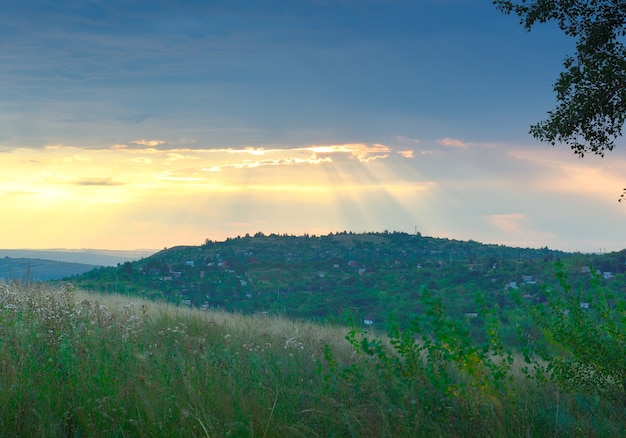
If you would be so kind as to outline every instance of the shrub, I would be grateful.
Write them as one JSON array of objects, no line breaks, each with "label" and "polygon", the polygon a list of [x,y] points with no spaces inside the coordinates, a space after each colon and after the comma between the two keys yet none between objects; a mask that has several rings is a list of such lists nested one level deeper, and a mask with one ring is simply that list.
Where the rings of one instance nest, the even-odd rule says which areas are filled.
[{"label": "shrub", "polygon": [[550,382],[556,384],[561,390],[581,393],[596,396],[626,408],[626,301],[623,295],[607,293],[603,287],[599,275],[592,275],[589,288],[576,290],[571,286],[562,264],[556,264],[558,287],[545,290],[546,302],[534,305],[524,305],[539,331],[539,336],[531,336],[528,331],[523,333],[526,341],[525,356],[526,360],[531,366],[528,372],[541,382]]}]

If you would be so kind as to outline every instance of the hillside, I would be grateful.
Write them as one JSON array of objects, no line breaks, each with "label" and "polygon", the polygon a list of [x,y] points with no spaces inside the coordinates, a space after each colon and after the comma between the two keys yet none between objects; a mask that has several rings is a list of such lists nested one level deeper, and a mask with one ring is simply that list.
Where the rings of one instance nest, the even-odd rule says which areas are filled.
[{"label": "hillside", "polygon": [[201,308],[216,308],[247,313],[270,312],[298,318],[336,321],[345,319],[346,315],[384,327],[391,316],[404,324],[421,311],[420,291],[426,289],[443,298],[454,317],[477,313],[476,296],[479,292],[490,303],[505,307],[512,303],[510,292],[514,291],[535,302],[542,301],[544,288],[555,282],[554,263],[559,260],[567,267],[574,283],[586,281],[592,271],[599,271],[609,287],[618,288],[626,286],[624,275],[626,251],[599,255],[570,253],[548,249],[517,248],[399,233],[375,233],[355,234],[346,232],[322,236],[257,235],[233,238],[221,242],[207,241],[201,246],[183,246],[166,249],[142,260],[124,263],[118,267],[97,269],[70,279],[77,285],[88,289],[157,298]]},{"label": "hillside", "polygon": [[[468,341],[463,322],[435,318],[436,331],[431,339],[413,330],[401,333],[396,330],[386,337],[351,328],[317,324],[264,315],[244,315],[213,310],[205,311],[112,294],[103,295],[77,291],[66,283],[57,287],[46,283],[0,285],[0,362],[0,405],[6,408],[0,418],[0,436],[37,436],[74,437],[97,436],[155,437],[181,436],[192,437],[409,437],[624,437],[626,390],[617,383],[588,389],[588,376],[571,375],[557,387],[520,371],[521,355],[503,349],[485,349],[485,340],[477,344]],[[619,323],[619,344],[604,350],[604,359],[623,347],[624,323]],[[623,355],[611,369],[623,373]],[[546,364],[531,358],[527,366]],[[486,324],[481,332],[488,334],[493,326]]]}]

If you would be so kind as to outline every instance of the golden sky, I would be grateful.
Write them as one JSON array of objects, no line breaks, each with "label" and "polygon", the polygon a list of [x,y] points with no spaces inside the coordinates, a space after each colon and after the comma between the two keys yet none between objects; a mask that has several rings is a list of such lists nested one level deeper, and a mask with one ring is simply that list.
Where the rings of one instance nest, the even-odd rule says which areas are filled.
[{"label": "golden sky", "polygon": [[[140,139],[99,149],[52,145],[37,149],[19,147],[2,155],[0,196],[5,212],[0,236],[4,248],[99,248],[122,249],[159,248],[185,244],[200,244],[207,238],[214,240],[261,231],[266,233],[317,234],[347,230],[356,232],[394,230],[446,237],[499,242],[524,246],[568,245],[557,231],[580,226],[577,218],[555,230],[540,224],[560,219],[564,210],[589,216],[590,212],[577,212],[581,198],[608,207],[617,218],[625,217],[614,192],[606,188],[618,186],[624,166],[622,161],[575,160],[559,150],[538,153],[527,147],[516,149],[445,138],[427,145],[417,140],[398,139],[395,147],[378,144],[313,145],[288,148],[193,149],[155,139]],[[592,242],[597,248],[606,247],[606,243]]]},{"label": "golden sky", "polygon": [[[339,203],[361,204],[363,197],[383,195],[390,203],[396,196],[428,190],[428,184],[409,184],[388,170],[383,162],[393,154],[402,160],[411,154],[405,151],[393,152],[386,146],[361,144],[314,146],[288,149],[211,149],[159,148],[164,142],[157,140],[137,140],[127,145],[117,144],[105,149],[89,149],[57,145],[36,149],[16,149],[4,155],[0,195],[6,211],[12,212],[4,221],[2,237],[3,247],[61,247],[151,248],[156,245],[197,244],[208,238],[225,238],[234,234],[264,230],[270,232],[325,232],[350,224],[335,207]],[[345,214],[360,214],[356,211]]]}]

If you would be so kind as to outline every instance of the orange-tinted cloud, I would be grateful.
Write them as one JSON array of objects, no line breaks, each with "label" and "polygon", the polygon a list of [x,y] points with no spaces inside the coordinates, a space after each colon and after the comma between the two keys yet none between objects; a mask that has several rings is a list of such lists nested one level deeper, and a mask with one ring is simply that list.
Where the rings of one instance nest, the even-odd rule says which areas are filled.
[{"label": "orange-tinted cloud", "polygon": [[154,140],[138,139],[140,140],[135,140],[130,143],[134,144],[144,146],[154,147],[165,143],[164,141],[160,140]]},{"label": "orange-tinted cloud", "polygon": [[438,141],[439,144],[448,147],[466,148],[469,147],[469,143],[464,142],[458,139],[448,138],[450,137],[446,137]]},{"label": "orange-tinted cloud", "polygon": [[518,213],[511,213],[509,214],[498,214],[488,215],[487,218],[492,224],[502,231],[508,234],[517,234],[523,232],[523,223],[526,219],[524,214]]}]

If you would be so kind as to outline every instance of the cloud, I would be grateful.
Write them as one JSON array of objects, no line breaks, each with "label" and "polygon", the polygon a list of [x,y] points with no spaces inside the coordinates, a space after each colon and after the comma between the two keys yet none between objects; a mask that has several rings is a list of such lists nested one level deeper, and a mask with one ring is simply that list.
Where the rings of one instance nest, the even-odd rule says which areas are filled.
[{"label": "cloud", "polygon": [[46,150],[74,150],[79,148],[72,146],[60,144],[56,144],[52,145],[45,145],[44,148]]},{"label": "cloud", "polygon": [[502,231],[508,234],[519,234],[525,231],[524,230],[523,223],[526,219],[525,215],[521,213],[512,213],[508,214],[499,214],[487,215],[486,218],[495,226]]},{"label": "cloud", "polygon": [[166,163],[171,163],[176,161],[187,160],[196,160],[199,158],[198,157],[190,155],[185,155],[175,152],[169,152],[166,156]]},{"label": "cloud", "polygon": [[124,183],[119,181],[114,180],[110,178],[90,178],[86,179],[79,180],[74,182],[75,185],[84,186],[117,186],[124,185]]},{"label": "cloud", "polygon": [[[253,147],[210,149],[197,149],[183,148],[163,150],[150,147],[143,149],[134,149],[116,148],[115,151],[130,153],[146,153],[155,156],[150,160],[139,156],[131,160],[140,163],[155,162],[161,156],[164,164],[169,164],[181,160],[210,161],[205,165],[198,166],[204,171],[216,172],[223,168],[242,169],[270,166],[293,166],[305,164],[316,165],[324,163],[343,162],[353,160],[363,163],[367,163],[377,160],[388,158],[391,152],[389,147],[379,144],[346,144],[342,145],[317,145],[287,148],[257,148]],[[400,154],[405,157],[412,157],[412,151],[401,151]],[[235,160],[232,156],[238,156]]]},{"label": "cloud", "polygon": [[422,141],[421,139],[415,138],[411,138],[404,136],[397,136],[396,139],[396,143],[401,146],[406,147],[411,147],[421,143]]},{"label": "cloud", "polygon": [[413,158],[414,156],[414,151],[412,150],[400,150],[402,151],[397,151],[397,154],[405,158]]},{"label": "cloud", "polygon": [[131,159],[132,162],[143,164],[152,164],[153,161],[151,159],[144,157],[136,157]]},{"label": "cloud", "polygon": [[332,158],[337,157],[344,157],[350,159],[355,159],[362,162],[367,162],[378,159],[388,158],[391,151],[390,147],[380,144],[360,144],[355,144],[334,145],[320,146],[311,146],[303,149],[313,151],[316,157]]},{"label": "cloud", "polygon": [[138,139],[140,140],[135,140],[130,143],[136,145],[153,147],[161,145],[165,143],[165,141],[159,140],[152,140]]},{"label": "cloud", "polygon": [[[186,151],[204,152],[211,153],[244,154],[256,156],[283,155],[300,155],[313,153],[313,161],[326,161],[325,159],[332,157],[338,157],[358,160],[364,162],[375,159],[387,158],[391,150],[389,147],[381,144],[365,144],[355,143],[353,144],[331,145],[313,145],[297,147],[277,148],[250,147],[238,148],[206,149],[178,149],[177,152]],[[309,158],[301,161],[312,162]],[[319,160],[320,157],[325,160]]]},{"label": "cloud", "polygon": [[34,191],[22,190],[10,190],[8,191],[0,192],[0,196],[16,196],[14,197],[30,196],[39,195],[39,192]]},{"label": "cloud", "polygon": [[246,148],[236,149],[232,148],[224,149],[215,149],[212,151],[219,152],[225,152],[231,154],[241,154],[241,153],[245,154],[258,155],[258,156],[273,152],[275,150],[263,148],[245,147]]},{"label": "cloud", "polygon": [[441,145],[448,147],[467,148],[471,144],[462,141],[458,139],[448,138],[450,137],[445,137],[437,142]]},{"label": "cloud", "polygon": [[569,149],[561,148],[554,148],[541,151],[540,153],[531,148],[510,150],[509,154],[511,158],[527,167],[532,174],[532,178],[527,181],[526,185],[540,191],[581,196],[583,195],[613,203],[623,187],[624,175],[626,171],[626,159],[617,154],[608,159],[592,156],[581,159],[573,155]]},{"label": "cloud", "polygon": [[51,162],[56,163],[67,163],[82,162],[87,163],[85,162],[89,162],[93,161],[89,158],[84,156],[78,155],[72,155],[74,156],[70,156],[57,159],[52,159]]},{"label": "cloud", "polygon": [[306,159],[290,157],[285,157],[273,159],[269,158],[260,160],[243,160],[238,163],[231,163],[219,165],[215,165],[210,167],[204,167],[200,170],[207,172],[218,172],[225,169],[247,169],[271,166],[292,166],[304,164],[319,164],[325,162],[331,162],[332,160],[328,157],[315,157]]}]

